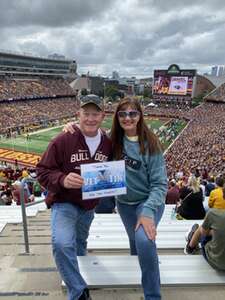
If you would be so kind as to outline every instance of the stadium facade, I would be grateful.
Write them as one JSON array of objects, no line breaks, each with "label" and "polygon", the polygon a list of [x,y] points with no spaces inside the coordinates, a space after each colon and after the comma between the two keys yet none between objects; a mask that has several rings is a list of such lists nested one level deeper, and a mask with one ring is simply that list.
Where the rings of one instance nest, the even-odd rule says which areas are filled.
[{"label": "stadium facade", "polygon": [[59,76],[68,77],[76,75],[77,64],[75,60],[72,60],[60,58],[46,58],[34,56],[13,53],[7,52],[0,52],[0,76],[15,76],[20,77],[33,75],[42,76]]}]

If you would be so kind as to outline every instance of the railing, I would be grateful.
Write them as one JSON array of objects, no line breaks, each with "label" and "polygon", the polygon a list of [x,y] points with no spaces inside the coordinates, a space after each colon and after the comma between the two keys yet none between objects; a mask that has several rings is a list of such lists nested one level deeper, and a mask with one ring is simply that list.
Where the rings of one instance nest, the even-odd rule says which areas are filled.
[{"label": "railing", "polygon": [[32,183],[36,181],[36,179],[27,177],[22,179],[21,184],[20,197],[22,216],[23,225],[24,237],[25,249],[25,253],[28,254],[30,253],[29,244],[28,229],[27,222],[26,207],[32,206],[40,203],[44,202],[44,200],[40,200],[32,203],[25,204],[25,199],[24,192],[25,184],[30,183]]}]

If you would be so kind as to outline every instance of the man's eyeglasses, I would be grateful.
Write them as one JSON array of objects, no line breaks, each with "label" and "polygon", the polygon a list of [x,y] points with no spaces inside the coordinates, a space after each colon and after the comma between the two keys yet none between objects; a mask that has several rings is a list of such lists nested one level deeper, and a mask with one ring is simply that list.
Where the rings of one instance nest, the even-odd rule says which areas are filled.
[{"label": "man's eyeglasses", "polygon": [[118,111],[117,114],[119,118],[127,118],[125,117],[133,118],[137,118],[135,117],[139,116],[140,112],[136,110],[133,110],[129,111]]}]

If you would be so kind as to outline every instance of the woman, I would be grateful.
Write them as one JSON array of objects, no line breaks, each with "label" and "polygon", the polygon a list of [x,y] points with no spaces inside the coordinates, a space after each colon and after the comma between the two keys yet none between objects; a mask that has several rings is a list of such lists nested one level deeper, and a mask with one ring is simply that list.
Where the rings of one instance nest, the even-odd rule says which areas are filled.
[{"label": "woman", "polygon": [[158,259],[155,241],[156,235],[156,228],[163,214],[167,189],[167,179],[164,161],[162,153],[162,149],[159,141],[152,131],[148,127],[144,121],[143,114],[140,104],[136,99],[123,98],[118,105],[114,115],[112,127],[111,136],[113,146],[114,160],[125,159],[126,167],[127,195],[122,195],[117,197],[117,207],[129,238],[130,246],[130,251],[132,255],[138,255],[140,265],[142,273],[142,284],[145,296],[145,300],[161,299],[160,290],[160,279]]},{"label": "woman", "polygon": [[180,195],[181,202],[177,209],[177,212],[182,218],[195,220],[196,219],[204,219],[205,215],[205,211],[203,203],[204,199],[203,197],[203,193],[197,178],[193,175],[189,177],[187,187],[185,187],[181,190]]},{"label": "woman", "polygon": [[[158,139],[145,123],[142,110],[139,102],[135,99],[129,98],[125,98],[120,101],[115,112],[112,126],[111,137],[113,146],[114,158],[116,160],[124,159],[126,163],[126,171],[127,195],[122,195],[117,197],[117,207],[129,238],[130,248],[131,255],[138,255],[138,257],[142,273],[142,285],[144,290],[145,300],[157,300],[161,299],[159,265],[157,251],[155,242],[156,234],[156,228],[163,214],[167,189],[167,179],[165,165],[162,152],[162,148]],[[68,125],[66,129],[71,128]]]},{"label": "woman", "polygon": [[221,175],[216,178],[216,189],[212,190],[210,194],[208,202],[209,208],[225,209],[225,180],[224,176]]}]

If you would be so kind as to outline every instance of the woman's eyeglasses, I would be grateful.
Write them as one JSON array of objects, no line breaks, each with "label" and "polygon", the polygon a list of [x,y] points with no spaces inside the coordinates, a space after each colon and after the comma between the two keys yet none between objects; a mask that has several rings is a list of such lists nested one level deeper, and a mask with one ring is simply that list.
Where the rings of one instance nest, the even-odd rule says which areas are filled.
[{"label": "woman's eyeglasses", "polygon": [[136,118],[140,113],[140,112],[136,110],[132,110],[130,111],[118,111],[117,114],[119,118],[125,118],[127,117],[132,118]]}]

